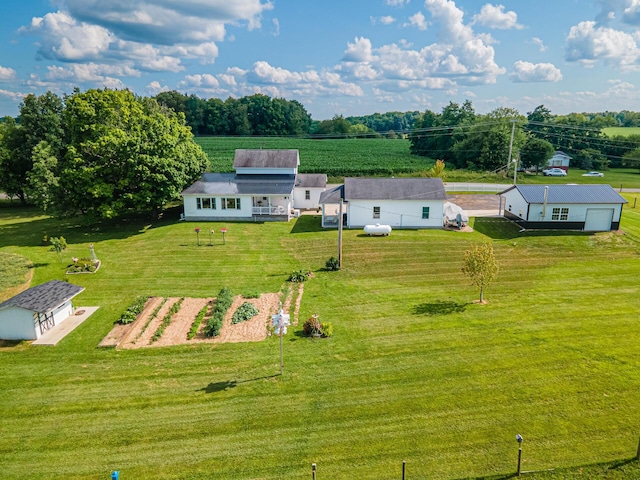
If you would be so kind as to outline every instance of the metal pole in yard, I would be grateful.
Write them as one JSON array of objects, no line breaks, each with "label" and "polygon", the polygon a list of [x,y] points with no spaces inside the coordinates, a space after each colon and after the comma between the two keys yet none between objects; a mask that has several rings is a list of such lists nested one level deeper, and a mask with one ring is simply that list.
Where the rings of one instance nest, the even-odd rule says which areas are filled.
[{"label": "metal pole in yard", "polygon": [[312,479],[315,480],[316,480],[316,465],[314,462],[312,465]]},{"label": "metal pole in yard", "polygon": [[341,197],[340,202],[338,225],[338,256],[339,268],[342,269],[342,244],[343,222],[343,200]]},{"label": "metal pole in yard", "polygon": [[406,462],[407,461],[403,461],[402,466],[402,480],[405,480]]},{"label": "metal pole in yard", "polygon": [[518,453],[518,459],[516,476],[520,476],[521,474],[521,470],[522,450],[522,446],[523,438],[519,433],[515,436],[519,446]]}]

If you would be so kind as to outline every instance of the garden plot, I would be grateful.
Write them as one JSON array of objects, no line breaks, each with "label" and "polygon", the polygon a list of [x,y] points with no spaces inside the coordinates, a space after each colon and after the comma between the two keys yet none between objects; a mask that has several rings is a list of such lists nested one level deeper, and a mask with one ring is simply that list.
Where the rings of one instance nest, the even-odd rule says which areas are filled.
[{"label": "garden plot", "polygon": [[[271,323],[271,315],[277,313],[280,306],[280,295],[276,293],[266,293],[257,298],[245,298],[241,295],[235,296],[231,306],[225,315],[220,335],[212,338],[204,335],[203,331],[215,303],[215,298],[149,297],[143,310],[132,324],[124,325],[115,325],[113,330],[104,339],[100,346],[114,346],[125,349],[147,348],[183,344],[208,343],[253,342],[264,340],[268,336]],[[300,284],[293,288],[285,298],[284,307],[287,312],[291,309],[292,318],[296,324],[304,285]],[[245,302],[252,303],[260,312],[251,319],[232,325],[233,314]],[[188,339],[189,332],[199,312],[208,304],[209,309],[194,338]]]}]

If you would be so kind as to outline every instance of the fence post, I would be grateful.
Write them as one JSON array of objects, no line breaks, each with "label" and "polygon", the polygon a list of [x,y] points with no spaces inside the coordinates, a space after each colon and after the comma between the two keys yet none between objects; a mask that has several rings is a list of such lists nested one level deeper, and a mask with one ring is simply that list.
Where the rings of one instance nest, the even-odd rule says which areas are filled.
[{"label": "fence post", "polygon": [[405,480],[406,461],[403,461],[402,466],[402,480]]},{"label": "fence post", "polygon": [[312,479],[315,480],[316,480],[316,464],[314,463],[312,463]]}]

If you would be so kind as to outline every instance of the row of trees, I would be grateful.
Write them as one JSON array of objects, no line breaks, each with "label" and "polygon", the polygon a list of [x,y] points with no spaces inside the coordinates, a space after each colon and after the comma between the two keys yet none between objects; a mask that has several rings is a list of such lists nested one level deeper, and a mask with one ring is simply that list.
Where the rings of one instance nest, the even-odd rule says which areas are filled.
[{"label": "row of trees", "polygon": [[39,206],[45,211],[61,215],[83,214],[96,218],[109,218],[132,212],[155,213],[169,202],[178,198],[182,189],[198,178],[208,165],[208,157],[194,141],[190,128],[185,125],[184,116],[160,105],[153,99],[137,97],[128,90],[89,90],[83,93],[77,90],[62,98],[50,92],[40,96],[28,95],[21,104],[19,123],[8,117],[0,125],[0,190],[25,202],[29,201]]},{"label": "row of trees", "polygon": [[486,171],[493,171],[507,167],[508,158],[519,158],[523,167],[544,167],[555,150],[561,150],[573,157],[572,165],[586,169],[605,169],[609,167],[640,166],[640,135],[610,137],[602,133],[603,126],[616,121],[614,116],[575,114],[561,116],[553,115],[543,104],[524,116],[512,109],[500,107],[485,115],[477,115],[470,101],[466,101],[461,105],[451,102],[438,114],[428,110],[418,120],[410,136],[411,153],[444,160],[457,168]]},{"label": "row of trees", "polygon": [[271,98],[262,94],[257,94],[236,99],[230,97],[224,101],[218,98],[202,99],[194,95],[185,95],[176,91],[161,92],[154,98],[159,104],[170,108],[177,113],[183,113],[188,124],[195,135],[244,136],[297,136],[310,134],[312,123],[311,117],[302,104],[295,100],[289,101],[279,98]]}]

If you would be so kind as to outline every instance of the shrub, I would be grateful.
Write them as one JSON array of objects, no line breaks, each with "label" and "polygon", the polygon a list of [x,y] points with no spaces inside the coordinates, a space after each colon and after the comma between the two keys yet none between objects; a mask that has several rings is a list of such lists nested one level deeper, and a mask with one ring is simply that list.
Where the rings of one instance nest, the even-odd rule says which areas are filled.
[{"label": "shrub", "polygon": [[298,270],[291,273],[288,279],[289,282],[299,283],[307,280],[310,274],[310,272],[306,272],[302,270]]},{"label": "shrub", "polygon": [[74,263],[67,268],[67,273],[77,273],[88,272],[92,273],[95,272],[98,266],[98,261],[87,258],[79,258],[81,259],[74,258]]},{"label": "shrub", "polygon": [[205,328],[205,336],[212,337],[219,335],[221,328],[222,328],[224,316],[233,302],[233,296],[231,290],[225,286],[220,291],[217,297],[212,317],[209,319]]},{"label": "shrub", "polygon": [[232,320],[232,324],[236,324],[250,319],[257,315],[259,312],[257,308],[252,304],[248,302],[244,302],[234,313]]},{"label": "shrub", "polygon": [[140,296],[130,305],[120,317],[116,322],[122,324],[127,324],[131,323],[136,320],[137,316],[141,313],[149,297],[144,296]]},{"label": "shrub", "polygon": [[260,297],[261,295],[261,293],[257,291],[252,291],[242,294],[242,296],[246,299],[256,299]]},{"label": "shrub", "polygon": [[339,259],[333,256],[327,260],[327,261],[325,265],[327,270],[332,271],[336,271],[340,270]]},{"label": "shrub", "polygon": [[316,337],[329,337],[333,335],[333,327],[331,323],[321,323],[318,315],[313,314],[303,325],[303,333],[305,336]]}]

